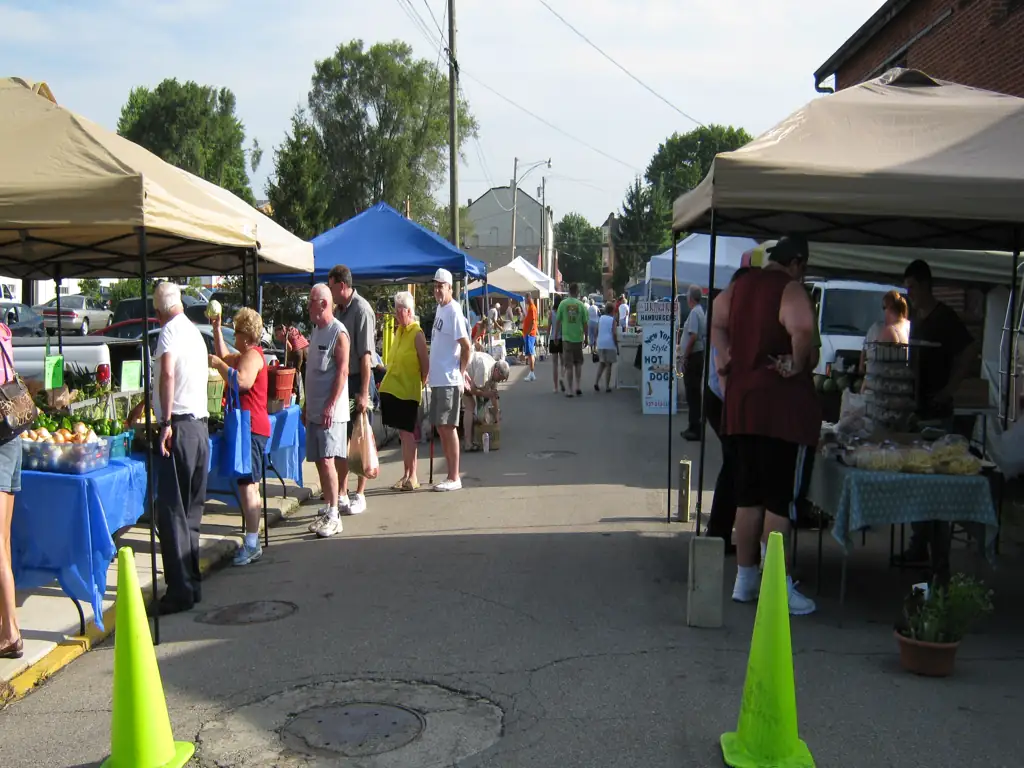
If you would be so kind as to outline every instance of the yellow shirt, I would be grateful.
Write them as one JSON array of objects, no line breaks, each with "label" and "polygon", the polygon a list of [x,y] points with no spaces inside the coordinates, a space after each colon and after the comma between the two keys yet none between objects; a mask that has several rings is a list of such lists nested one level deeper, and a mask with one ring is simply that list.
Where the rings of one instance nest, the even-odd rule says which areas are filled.
[{"label": "yellow shirt", "polygon": [[420,402],[422,387],[422,380],[419,359],[416,348],[415,339],[421,329],[418,323],[413,322],[406,326],[397,326],[387,363],[388,369],[380,388],[380,393],[387,393],[398,399]]}]

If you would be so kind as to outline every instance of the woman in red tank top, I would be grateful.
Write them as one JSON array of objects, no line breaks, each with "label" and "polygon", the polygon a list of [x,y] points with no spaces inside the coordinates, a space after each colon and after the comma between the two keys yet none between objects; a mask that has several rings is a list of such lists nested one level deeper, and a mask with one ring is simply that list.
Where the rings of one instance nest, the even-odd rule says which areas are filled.
[{"label": "woman in red tank top", "polygon": [[232,368],[237,372],[240,395],[240,407],[250,414],[251,428],[252,472],[238,479],[245,529],[244,545],[236,552],[234,565],[247,565],[259,559],[263,552],[258,538],[262,502],[259,491],[259,482],[262,476],[265,449],[270,433],[270,422],[268,412],[268,381],[267,368],[260,343],[264,328],[262,318],[254,309],[242,308],[234,315],[233,326],[238,353],[231,353],[224,340],[219,316],[212,320],[216,354],[209,357],[209,367],[216,369],[227,383]]}]

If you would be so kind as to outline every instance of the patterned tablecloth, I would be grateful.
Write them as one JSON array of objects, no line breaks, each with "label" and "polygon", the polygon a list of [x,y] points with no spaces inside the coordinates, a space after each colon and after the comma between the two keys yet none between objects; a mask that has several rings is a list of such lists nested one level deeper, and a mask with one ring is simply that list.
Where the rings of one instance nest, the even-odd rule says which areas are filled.
[{"label": "patterned tablecloth", "polygon": [[986,554],[991,557],[998,526],[988,478],[981,476],[921,475],[868,471],[849,467],[833,459],[825,459],[819,456],[814,464],[808,498],[810,502],[835,518],[831,535],[849,551],[852,547],[852,533],[869,527],[934,520],[980,524],[984,526]]}]

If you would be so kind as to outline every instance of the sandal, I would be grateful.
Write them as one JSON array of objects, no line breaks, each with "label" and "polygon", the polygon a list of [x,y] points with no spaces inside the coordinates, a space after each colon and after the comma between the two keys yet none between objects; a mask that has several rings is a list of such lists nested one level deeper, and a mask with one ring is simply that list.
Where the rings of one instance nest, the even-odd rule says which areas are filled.
[{"label": "sandal", "polygon": [[18,659],[22,658],[24,649],[23,639],[19,637],[16,641],[0,649],[0,659]]},{"label": "sandal", "polygon": [[405,489],[404,486],[408,481],[404,477],[393,484],[390,488],[391,490],[400,491]]},{"label": "sandal", "polygon": [[412,481],[408,479],[402,482],[400,490],[403,491],[417,491],[420,487],[420,483]]}]

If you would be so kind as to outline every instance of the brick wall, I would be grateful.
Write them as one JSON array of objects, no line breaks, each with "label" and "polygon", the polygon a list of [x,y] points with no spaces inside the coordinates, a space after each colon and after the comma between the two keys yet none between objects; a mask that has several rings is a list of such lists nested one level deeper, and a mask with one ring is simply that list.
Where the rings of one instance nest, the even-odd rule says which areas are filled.
[{"label": "brick wall", "polygon": [[836,74],[836,89],[849,87],[879,74],[874,71],[900,49],[949,9],[952,14],[930,32],[912,44],[906,54],[905,66],[923,71],[933,77],[988,90],[1024,97],[1024,0],[915,0],[841,67]]}]

